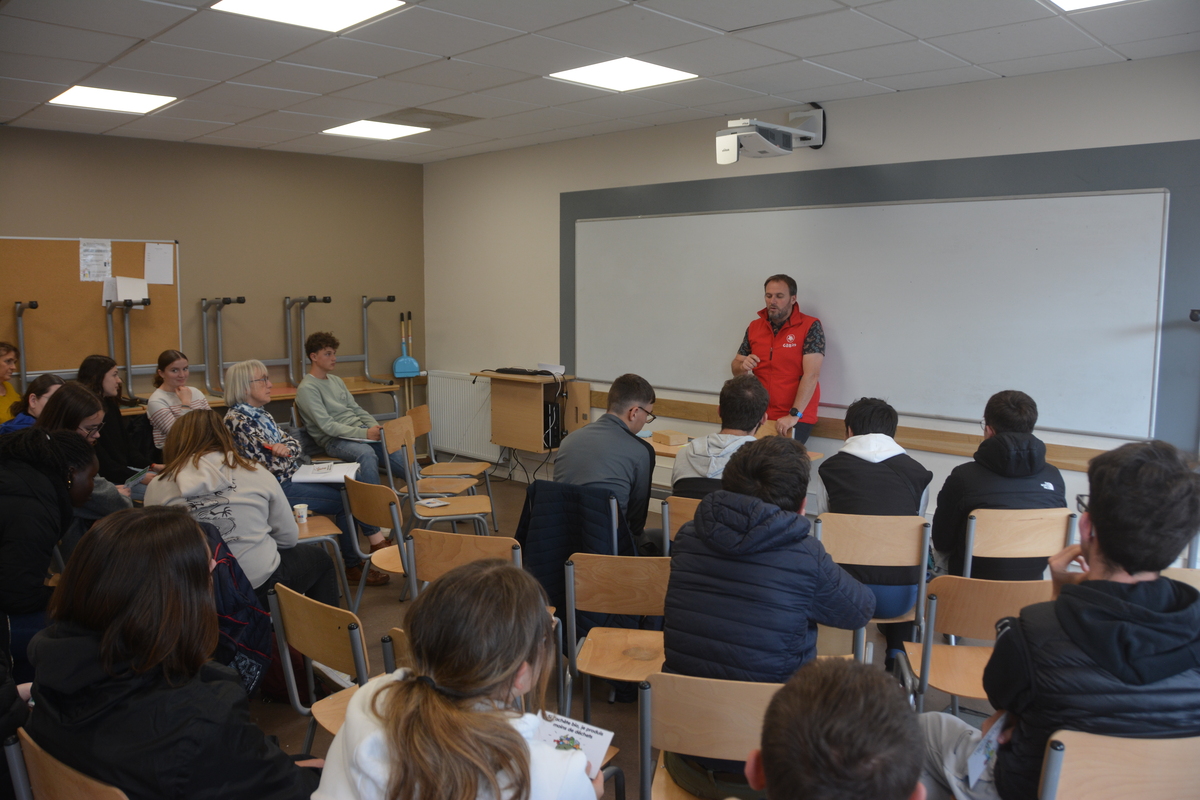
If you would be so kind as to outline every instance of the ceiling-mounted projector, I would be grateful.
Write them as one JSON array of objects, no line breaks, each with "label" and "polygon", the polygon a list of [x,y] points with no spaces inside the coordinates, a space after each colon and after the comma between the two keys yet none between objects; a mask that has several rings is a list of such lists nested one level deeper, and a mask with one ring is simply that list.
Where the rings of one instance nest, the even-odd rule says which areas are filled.
[{"label": "ceiling-mounted projector", "polygon": [[817,107],[814,111],[791,114],[789,121],[799,122],[798,127],[787,127],[750,119],[729,120],[727,129],[716,133],[716,155],[718,164],[734,164],[741,154],[755,158],[780,156],[792,153],[794,147],[820,148],[824,142],[824,110]]}]

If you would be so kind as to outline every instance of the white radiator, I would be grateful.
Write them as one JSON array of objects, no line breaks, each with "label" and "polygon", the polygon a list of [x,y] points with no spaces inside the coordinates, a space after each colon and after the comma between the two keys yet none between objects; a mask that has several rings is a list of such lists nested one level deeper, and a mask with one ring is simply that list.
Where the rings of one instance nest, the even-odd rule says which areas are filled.
[{"label": "white radiator", "polygon": [[457,454],[495,463],[499,460],[501,448],[491,443],[490,379],[484,378],[476,379],[465,373],[429,370],[427,392],[433,427],[433,445],[437,451]]}]

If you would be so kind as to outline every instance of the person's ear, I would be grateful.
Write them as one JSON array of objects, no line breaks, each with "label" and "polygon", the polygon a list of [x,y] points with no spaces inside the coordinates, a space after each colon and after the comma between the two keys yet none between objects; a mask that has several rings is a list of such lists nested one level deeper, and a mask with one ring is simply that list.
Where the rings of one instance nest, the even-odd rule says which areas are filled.
[{"label": "person's ear", "polygon": [[851,427],[847,424],[845,427],[845,438],[850,438],[855,435]]},{"label": "person's ear", "polygon": [[533,682],[533,668],[529,662],[523,662],[519,668],[513,680],[513,696],[518,697],[523,696],[531,690]]},{"label": "person's ear", "polygon": [[800,508],[798,509],[798,514],[803,517],[806,513],[807,501],[807,497],[802,501]]},{"label": "person's ear", "polygon": [[926,787],[923,782],[919,781],[910,796],[909,800],[925,800],[927,793]]},{"label": "person's ear", "polygon": [[985,440],[993,437],[996,435],[996,431],[988,424],[984,429],[984,435],[983,437]]},{"label": "person's ear", "polygon": [[745,776],[750,787],[755,791],[763,792],[766,788],[766,778],[762,760],[762,755],[761,750],[755,749],[749,753],[746,759],[744,771]]}]

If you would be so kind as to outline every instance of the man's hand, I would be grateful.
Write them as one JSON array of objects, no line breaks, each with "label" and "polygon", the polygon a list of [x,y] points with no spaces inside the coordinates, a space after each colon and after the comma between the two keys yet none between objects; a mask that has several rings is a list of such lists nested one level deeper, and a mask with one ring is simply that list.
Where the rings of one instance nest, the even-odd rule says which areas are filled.
[{"label": "man's hand", "polygon": [[131,488],[123,484],[116,486],[117,492],[121,495],[127,498],[131,497],[132,492]]},{"label": "man's hand", "polygon": [[792,430],[799,421],[799,417],[788,414],[776,420],[775,424],[778,435],[788,437],[792,436]]},{"label": "man's hand", "polygon": [[[603,770],[597,772],[596,778],[592,779],[592,784],[598,800],[603,798],[605,791]],[[590,762],[587,765],[587,769],[590,773],[592,766]]]},{"label": "man's hand", "polygon": [[379,441],[381,438],[381,426],[376,425],[367,429],[367,438],[374,441]]},{"label": "man's hand", "polygon": [[[1006,744],[1010,741],[1012,733],[1017,721],[1015,715],[1009,714],[1004,728],[997,738],[997,743],[1000,745]],[[981,731],[985,736],[989,731],[1006,712],[1003,710],[997,710],[994,714],[984,721],[981,726]]]},{"label": "man's hand", "polygon": [[[1057,597],[1063,586],[1067,585],[1078,584],[1086,580],[1089,569],[1086,559],[1083,555],[1081,545],[1075,544],[1067,547],[1055,555],[1049,558],[1048,562],[1054,587],[1053,596]],[[1080,565],[1082,572],[1069,572],[1068,568],[1072,563]]]},{"label": "man's hand", "polygon": [[743,357],[741,363],[741,374],[752,374],[760,362],[759,357],[753,354],[748,355]]},{"label": "man's hand", "polygon": [[296,767],[303,767],[316,768],[320,769],[324,767],[325,763],[325,759],[316,758],[296,762]]}]

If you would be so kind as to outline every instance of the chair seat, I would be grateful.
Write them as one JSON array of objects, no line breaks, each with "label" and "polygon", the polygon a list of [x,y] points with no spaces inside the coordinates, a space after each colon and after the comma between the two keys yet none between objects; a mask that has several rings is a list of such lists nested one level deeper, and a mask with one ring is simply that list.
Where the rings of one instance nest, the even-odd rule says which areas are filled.
[{"label": "chair seat", "polygon": [[339,535],[341,531],[330,517],[310,514],[306,523],[298,524],[300,541],[311,539]]},{"label": "chair seat", "polygon": [[[417,480],[417,491],[419,495],[457,495],[474,488],[479,484],[475,478],[447,477],[426,477]],[[403,485],[396,490],[400,494],[408,494],[407,486]]]},{"label": "chair seat", "polygon": [[429,519],[462,516],[479,515],[485,515],[491,513],[491,499],[485,495],[475,496],[452,497],[444,498],[448,505],[437,507],[429,507],[413,504],[415,515],[420,519]]},{"label": "chair seat", "polygon": [[576,664],[580,672],[610,680],[640,682],[650,675],[660,671],[665,659],[663,633],[658,631],[596,627],[591,629],[577,655]]},{"label": "chair seat", "polygon": [[422,466],[420,472],[424,477],[458,476],[479,477],[492,467],[490,462],[440,462]]},{"label": "chair seat", "polygon": [[372,554],[372,566],[385,571],[400,574],[405,574],[399,547],[398,545],[392,545],[377,551]]},{"label": "chair seat", "polygon": [[[984,670],[993,652],[993,648],[985,646],[950,645],[936,644],[931,655],[929,685],[948,694],[973,699],[988,699],[982,683]],[[904,642],[904,648],[915,674],[920,678],[922,643]]]},{"label": "chair seat", "polygon": [[360,687],[356,686],[351,686],[316,702],[311,708],[313,716],[321,727],[330,733],[336,735],[344,723],[346,713],[349,702]]},{"label": "chair seat", "polygon": [[885,624],[915,621],[915,607],[904,614],[895,617],[887,618],[874,618],[869,622],[879,624]]}]

